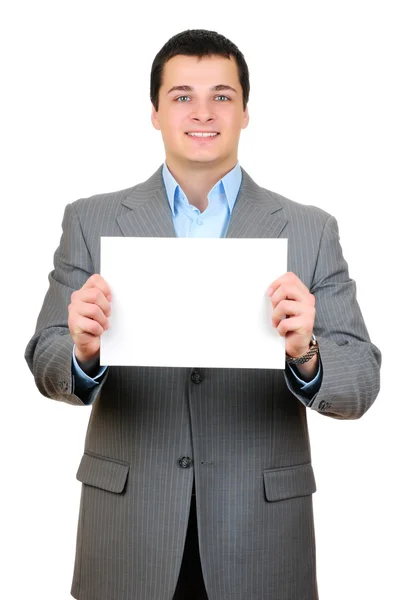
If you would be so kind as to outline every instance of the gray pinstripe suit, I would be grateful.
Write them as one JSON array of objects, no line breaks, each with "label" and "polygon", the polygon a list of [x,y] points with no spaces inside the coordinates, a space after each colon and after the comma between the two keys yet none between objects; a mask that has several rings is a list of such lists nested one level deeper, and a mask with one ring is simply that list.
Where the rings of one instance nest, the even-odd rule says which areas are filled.
[{"label": "gray pinstripe suit", "polygon": [[[310,399],[300,394],[287,371],[223,369],[201,369],[196,376],[190,368],[110,368],[103,382],[91,393],[94,400],[86,438],[85,451],[76,477],[83,482],[72,595],[80,600],[171,600],[175,588],[182,557],[195,470],[198,527],[203,573],[210,600],[313,600],[317,598],[312,500],[315,489],[306,419],[306,407],[337,419],[357,419],[369,408],[378,393],[380,353],[370,341],[355,297],[355,289],[340,249],[336,220],[320,209],[297,204],[257,186],[245,171],[227,237],[287,237],[289,241],[288,267],[315,293],[317,312],[315,327],[323,368],[323,380],[318,394]],[[91,274],[100,270],[100,236],[175,236],[160,168],[147,181],[128,190],[77,201],[66,208],[60,245],[56,252],[48,290],[35,332],[26,350],[26,357],[42,395],[76,405],[84,404],[74,391],[71,367],[72,340],[67,327],[67,309],[71,293],[82,286]],[[194,463],[186,468],[180,457],[191,457]],[[205,265],[201,265],[195,276],[205,276]],[[134,278],[134,263],[126,275]]]}]

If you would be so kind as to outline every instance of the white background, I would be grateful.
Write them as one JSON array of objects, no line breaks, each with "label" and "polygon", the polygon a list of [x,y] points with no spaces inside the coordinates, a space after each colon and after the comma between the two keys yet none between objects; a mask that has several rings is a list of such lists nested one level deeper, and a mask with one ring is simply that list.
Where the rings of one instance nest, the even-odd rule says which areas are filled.
[{"label": "white background", "polygon": [[164,160],[161,136],[150,124],[149,75],[153,57],[169,37],[186,28],[216,29],[234,41],[244,53],[251,72],[250,125],[242,134],[239,160],[257,183],[302,203],[314,204],[334,214],[338,219],[344,253],[358,287],[358,297],[371,337],[383,352],[382,390],[372,409],[359,421],[339,421],[308,413],[318,493],[314,494],[320,600],[368,600],[397,598],[396,570],[397,510],[396,484],[397,462],[396,430],[398,400],[396,390],[396,226],[394,209],[397,199],[397,25],[393,2],[317,1],[216,3],[171,1],[158,4],[125,2],[16,0],[1,11],[1,195],[2,319],[1,520],[2,572],[0,595],[8,599],[68,600],[72,574],[80,485],[75,479],[90,411],[42,398],[23,359],[24,348],[33,333],[61,230],[64,206],[77,198],[128,187],[146,179]]}]

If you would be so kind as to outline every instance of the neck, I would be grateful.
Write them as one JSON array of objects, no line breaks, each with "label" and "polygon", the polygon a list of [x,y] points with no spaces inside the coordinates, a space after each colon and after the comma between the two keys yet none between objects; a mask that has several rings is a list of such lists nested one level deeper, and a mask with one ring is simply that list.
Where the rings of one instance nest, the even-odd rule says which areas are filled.
[{"label": "neck", "polygon": [[214,165],[195,163],[188,163],[182,164],[174,161],[166,156],[166,163],[171,173],[187,197],[190,204],[197,207],[202,213],[208,205],[208,194],[215,184],[234,168],[237,163],[237,157],[221,165]]}]

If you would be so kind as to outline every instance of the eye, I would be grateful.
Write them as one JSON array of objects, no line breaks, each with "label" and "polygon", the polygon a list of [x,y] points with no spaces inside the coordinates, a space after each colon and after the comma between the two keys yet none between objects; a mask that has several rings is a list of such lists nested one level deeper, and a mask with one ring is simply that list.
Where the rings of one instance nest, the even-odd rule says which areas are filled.
[{"label": "eye", "polygon": [[224,95],[218,95],[217,97],[216,95],[216,99],[218,98],[222,98],[224,102],[226,100],[227,100],[231,99],[230,98]]},{"label": "eye", "polygon": [[189,98],[189,96],[181,96],[177,98],[176,97],[176,101],[181,102],[185,102],[187,98],[188,100]]}]

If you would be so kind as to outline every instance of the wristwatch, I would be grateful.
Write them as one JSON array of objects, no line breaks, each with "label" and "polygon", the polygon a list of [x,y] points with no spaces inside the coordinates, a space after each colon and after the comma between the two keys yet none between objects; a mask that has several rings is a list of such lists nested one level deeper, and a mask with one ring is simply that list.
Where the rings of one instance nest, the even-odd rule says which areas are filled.
[{"label": "wristwatch", "polygon": [[309,349],[305,353],[300,356],[296,357],[292,357],[286,353],[286,363],[291,364],[289,365],[303,364],[309,361],[314,355],[319,353],[319,349],[318,342],[314,334],[313,333],[310,341],[310,345]]}]

